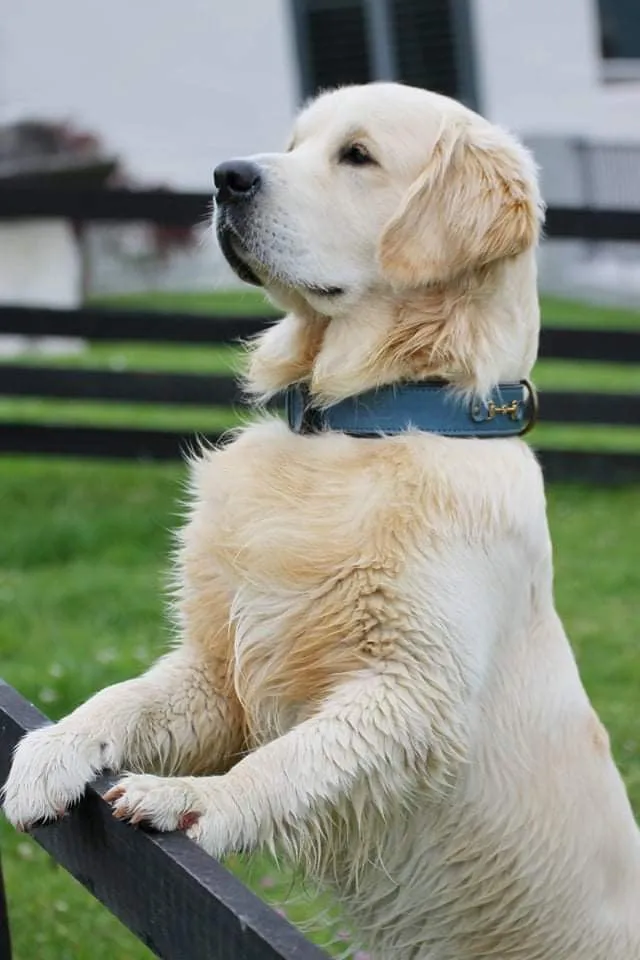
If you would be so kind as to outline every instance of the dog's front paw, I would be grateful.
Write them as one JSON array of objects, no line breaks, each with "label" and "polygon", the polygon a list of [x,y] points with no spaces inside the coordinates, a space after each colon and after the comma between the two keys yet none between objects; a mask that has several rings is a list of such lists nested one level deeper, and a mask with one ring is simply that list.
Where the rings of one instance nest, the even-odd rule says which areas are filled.
[{"label": "dog's front paw", "polygon": [[121,819],[126,819],[135,824],[143,821],[158,831],[186,830],[196,822],[204,811],[205,803],[203,798],[199,796],[193,778],[170,778],[144,774],[126,776],[105,794],[104,799],[112,805],[114,816]]},{"label": "dog's front paw", "polygon": [[151,775],[128,775],[104,795],[105,799],[112,804],[114,816],[135,823],[145,823],[159,831],[183,831],[210,854],[219,858],[242,845],[243,822],[239,811],[225,794],[224,778],[162,777]]},{"label": "dog's front paw", "polygon": [[65,729],[61,723],[33,730],[21,740],[16,749],[10,773],[3,791],[3,809],[8,820],[19,830],[25,830],[37,823],[60,818],[82,795],[86,786],[102,768],[109,765],[108,745]]}]

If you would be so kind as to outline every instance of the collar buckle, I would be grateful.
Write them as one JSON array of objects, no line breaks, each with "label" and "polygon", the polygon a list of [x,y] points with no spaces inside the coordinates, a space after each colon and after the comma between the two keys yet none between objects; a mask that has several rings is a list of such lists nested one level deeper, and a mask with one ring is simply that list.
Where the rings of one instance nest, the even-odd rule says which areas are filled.
[{"label": "collar buckle", "polygon": [[487,408],[487,420],[492,420],[497,415],[504,415],[515,421],[519,419],[519,414],[521,401],[517,400],[513,400],[511,403],[498,406],[493,401],[489,401]]},{"label": "collar buckle", "polygon": [[538,398],[536,389],[529,380],[524,379],[519,382],[522,389],[522,397],[513,399],[508,403],[497,403],[492,399],[485,401],[478,401],[474,403],[470,411],[472,420],[477,423],[487,423],[502,415],[514,422],[523,421],[523,428],[517,435],[522,436],[530,431],[536,425],[538,412]]}]

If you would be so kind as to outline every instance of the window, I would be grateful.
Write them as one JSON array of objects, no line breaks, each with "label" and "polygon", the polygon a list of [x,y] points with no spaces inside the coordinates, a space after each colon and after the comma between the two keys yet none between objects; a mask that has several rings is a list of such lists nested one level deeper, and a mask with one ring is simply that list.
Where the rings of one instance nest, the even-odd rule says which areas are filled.
[{"label": "window", "polygon": [[598,0],[600,40],[601,55],[603,59],[605,79],[612,80],[640,79],[640,3],[636,0]]},{"label": "window", "polygon": [[359,0],[298,0],[294,5],[303,96],[310,96],[323,89],[349,83],[366,83],[374,78],[368,41],[365,3]]},{"label": "window", "polygon": [[413,0],[391,0],[391,21],[395,37],[395,53],[397,68],[397,79],[405,83],[430,89],[449,96],[460,97],[460,89],[456,58],[454,23],[450,0],[432,0],[426,3]]},{"label": "window", "polygon": [[464,100],[472,106],[476,106],[469,10],[470,0],[293,0],[301,78],[302,95],[306,97],[320,90],[346,83],[361,83],[376,79],[393,79],[434,90]]}]

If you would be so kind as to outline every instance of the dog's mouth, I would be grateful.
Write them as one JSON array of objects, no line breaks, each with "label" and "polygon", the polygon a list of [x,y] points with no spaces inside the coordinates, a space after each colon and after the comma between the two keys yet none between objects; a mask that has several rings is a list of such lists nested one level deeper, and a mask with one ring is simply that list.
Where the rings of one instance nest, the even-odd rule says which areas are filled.
[{"label": "dog's mouth", "polygon": [[240,279],[255,286],[264,286],[263,282],[245,260],[240,251],[244,252],[240,240],[228,224],[222,223],[219,218],[216,225],[217,238],[222,252],[228,264]]},{"label": "dog's mouth", "polygon": [[[241,239],[233,228],[219,216],[216,225],[216,233],[220,248],[228,264],[240,279],[255,286],[263,287],[268,281],[260,278],[249,261],[256,259],[249,255]],[[276,282],[312,295],[325,298],[337,297],[345,293],[343,287],[294,281],[274,273],[271,278]],[[261,264],[266,274],[271,274],[267,266]]]}]

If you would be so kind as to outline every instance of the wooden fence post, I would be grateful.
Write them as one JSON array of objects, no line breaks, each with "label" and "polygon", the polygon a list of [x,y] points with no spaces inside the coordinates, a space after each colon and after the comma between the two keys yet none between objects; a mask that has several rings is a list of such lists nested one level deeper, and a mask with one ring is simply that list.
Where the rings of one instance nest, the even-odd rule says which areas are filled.
[{"label": "wooden fence post", "polygon": [[0,960],[11,960],[11,944],[9,923],[8,912],[3,879],[1,857],[0,859]]}]

